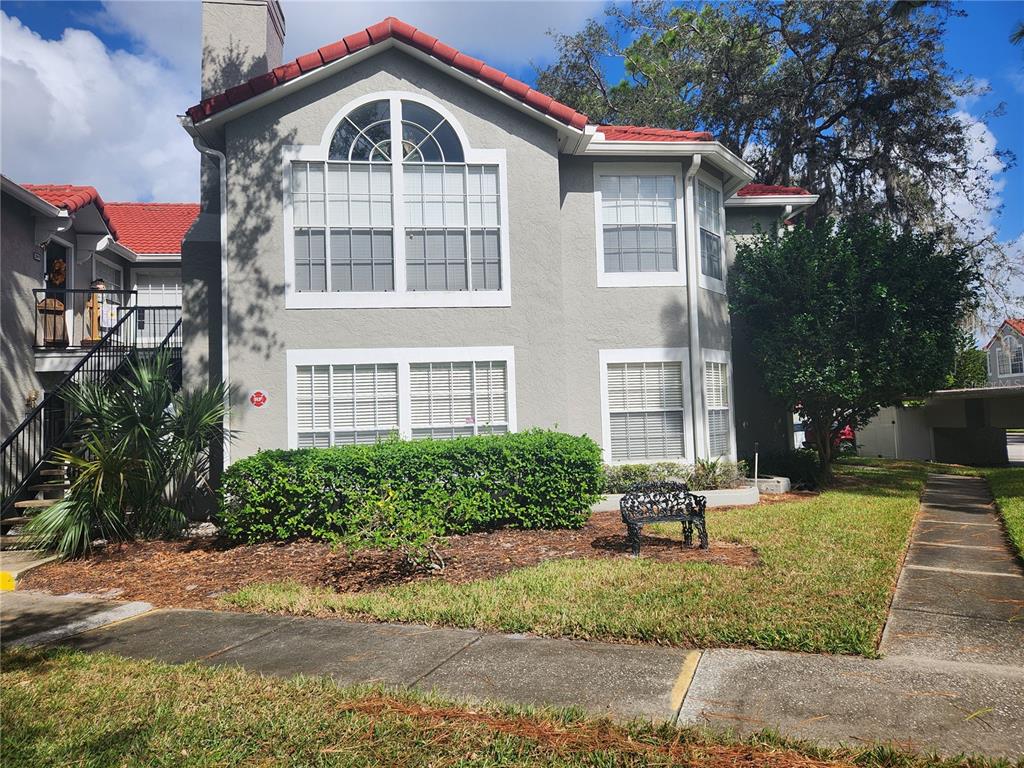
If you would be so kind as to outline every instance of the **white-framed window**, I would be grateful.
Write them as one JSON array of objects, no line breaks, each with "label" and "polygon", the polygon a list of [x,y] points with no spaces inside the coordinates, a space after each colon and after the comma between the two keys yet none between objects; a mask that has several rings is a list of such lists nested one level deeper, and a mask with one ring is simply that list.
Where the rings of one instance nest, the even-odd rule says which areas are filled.
[{"label": "white-framed window", "polygon": [[286,304],[288,308],[373,307],[510,306],[510,268],[505,151],[473,149],[456,120],[442,105],[414,94],[391,92],[369,95],[346,106],[329,125],[319,146],[288,147],[284,154],[284,189]]},{"label": "white-framed window", "polygon": [[1024,374],[1024,346],[1020,341],[1009,335],[1005,335],[996,341],[996,352],[998,371],[999,376],[1012,376]]},{"label": "white-framed window", "polygon": [[295,372],[296,447],[302,448],[377,442],[398,431],[398,388],[397,365],[378,364],[298,365]]},{"label": "white-framed window", "polygon": [[699,172],[695,179],[695,196],[697,211],[697,247],[699,259],[699,274],[702,287],[725,293],[726,265],[725,216],[721,183],[707,173]]},{"label": "white-framed window", "polygon": [[691,430],[687,426],[691,401],[687,374],[688,356],[686,348],[654,349],[603,350],[599,353],[603,426],[604,459],[611,463],[640,463],[664,460],[685,460],[694,455]]},{"label": "white-framed window", "polygon": [[[107,291],[114,291],[119,292],[124,289],[124,276],[122,267],[95,254],[93,264],[93,280],[101,279],[104,281]],[[116,303],[120,303],[120,297],[112,295],[108,298]]]},{"label": "white-framed window", "polygon": [[598,287],[676,286],[685,284],[685,239],[683,235],[683,185],[680,165],[673,163],[594,163],[594,172]]},{"label": "white-framed window", "polygon": [[289,447],[298,448],[374,442],[395,435],[407,439],[442,438],[511,432],[516,429],[514,348],[510,347],[472,347],[458,348],[316,349],[287,351]]},{"label": "white-framed window", "polygon": [[707,438],[707,453],[710,458],[730,458],[735,455],[735,439],[731,405],[732,378],[730,355],[725,351],[704,349],[703,354],[703,392]]}]

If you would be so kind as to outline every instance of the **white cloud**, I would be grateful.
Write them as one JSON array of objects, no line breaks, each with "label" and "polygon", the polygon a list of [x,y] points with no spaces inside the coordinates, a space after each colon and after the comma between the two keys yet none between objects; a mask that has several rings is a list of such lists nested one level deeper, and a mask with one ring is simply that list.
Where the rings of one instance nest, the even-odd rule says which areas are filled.
[{"label": "white cloud", "polygon": [[[175,117],[198,100],[201,39],[201,5],[167,0],[106,2],[100,12],[68,14],[69,27],[58,40],[46,40],[14,18],[0,11],[0,130],[0,161],[4,173],[17,181],[92,184],[108,200],[195,200],[198,196],[198,156]],[[604,7],[599,0],[567,2],[401,2],[385,5],[374,2],[283,2],[287,22],[286,59],[313,50],[393,14],[496,66],[524,73],[531,61],[543,65],[554,57],[554,46],[546,30],[574,31]],[[110,49],[95,33],[75,26],[95,28],[100,35],[129,39],[128,50]]]},{"label": "white cloud", "polygon": [[195,89],[165,64],[151,55],[109,50],[91,31],[67,28],[59,40],[45,40],[18,21],[0,12],[0,127],[2,131],[0,158],[4,174],[19,182],[92,184],[108,200],[196,200],[198,195],[198,158],[187,136],[178,124],[175,116],[193,101]]}]

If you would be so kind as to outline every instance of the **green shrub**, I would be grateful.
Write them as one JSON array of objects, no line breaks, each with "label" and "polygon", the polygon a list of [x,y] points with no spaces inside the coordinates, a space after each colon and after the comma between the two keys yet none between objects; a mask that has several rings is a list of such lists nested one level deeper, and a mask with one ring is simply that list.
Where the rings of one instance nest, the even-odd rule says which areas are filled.
[{"label": "green shrub", "polygon": [[803,448],[794,450],[781,452],[773,452],[760,455],[758,472],[760,476],[773,475],[789,477],[793,488],[813,490],[819,486],[822,472],[819,456],[814,449]]},{"label": "green shrub", "polygon": [[349,532],[340,541],[352,550],[367,548],[399,551],[408,562],[415,566],[444,569],[445,563],[439,551],[439,538],[436,532],[443,526],[428,506],[416,504],[401,498],[389,485],[379,490],[366,492],[350,504],[350,514],[346,526]]},{"label": "green shrub", "polygon": [[503,526],[522,528],[580,527],[588,520],[590,506],[598,499],[601,486],[600,448],[589,438],[539,430],[504,435],[417,441],[389,440],[375,444],[318,449],[261,452],[234,463],[223,475],[219,521],[222,531],[232,540],[250,542],[310,537],[330,541],[342,541],[354,534],[368,498],[379,497],[389,488],[392,503],[403,509],[417,508],[439,536]]},{"label": "green shrub", "polygon": [[632,486],[638,483],[677,480],[684,482],[693,490],[712,490],[737,487],[746,476],[746,462],[732,462],[720,459],[698,459],[694,465],[689,465],[671,462],[660,462],[648,464],[636,464],[606,465],[604,469],[605,480],[604,493],[611,494],[625,493]]}]

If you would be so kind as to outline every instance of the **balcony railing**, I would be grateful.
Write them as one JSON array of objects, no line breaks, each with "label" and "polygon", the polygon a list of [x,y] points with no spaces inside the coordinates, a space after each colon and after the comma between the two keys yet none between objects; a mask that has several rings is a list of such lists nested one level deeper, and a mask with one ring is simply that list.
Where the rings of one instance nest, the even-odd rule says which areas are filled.
[{"label": "balcony railing", "polygon": [[[113,346],[158,347],[181,317],[181,306],[137,306],[137,292],[129,290],[53,289],[43,288],[33,290],[35,302],[34,345],[37,350],[78,350],[91,348],[113,330],[108,343]],[[119,322],[133,310],[135,320],[131,323]]]}]

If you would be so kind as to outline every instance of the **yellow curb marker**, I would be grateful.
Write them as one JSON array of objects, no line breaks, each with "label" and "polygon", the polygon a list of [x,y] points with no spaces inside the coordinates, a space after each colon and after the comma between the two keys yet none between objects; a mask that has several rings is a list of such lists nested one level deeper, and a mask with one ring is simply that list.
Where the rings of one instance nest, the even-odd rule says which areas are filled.
[{"label": "yellow curb marker", "polygon": [[678,712],[695,674],[696,669],[701,656],[701,651],[692,651],[687,654],[676,680],[671,693],[671,706],[673,711]]},{"label": "yellow curb marker", "polygon": [[7,571],[0,571],[0,591],[14,591],[16,588],[16,579],[14,575]]}]

